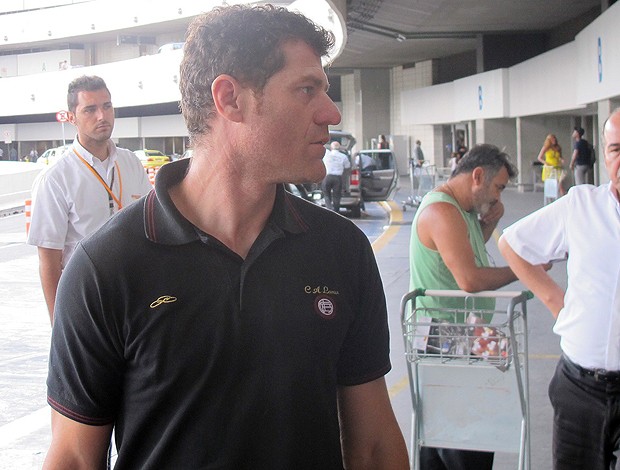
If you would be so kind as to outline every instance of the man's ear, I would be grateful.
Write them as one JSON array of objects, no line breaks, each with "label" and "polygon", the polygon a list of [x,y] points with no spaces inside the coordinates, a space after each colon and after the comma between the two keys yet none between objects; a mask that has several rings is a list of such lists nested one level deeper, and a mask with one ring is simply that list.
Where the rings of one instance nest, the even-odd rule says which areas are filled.
[{"label": "man's ear", "polygon": [[214,103],[217,113],[226,119],[236,122],[242,121],[242,111],[240,95],[245,89],[235,78],[229,75],[223,74],[217,77],[213,82],[211,87]]},{"label": "man's ear", "polygon": [[72,111],[67,111],[67,118],[68,122],[74,125],[75,127],[75,113],[71,112]]},{"label": "man's ear", "polygon": [[478,186],[482,185],[484,184],[485,172],[483,168],[481,167],[476,167],[472,172],[472,179],[474,184]]}]

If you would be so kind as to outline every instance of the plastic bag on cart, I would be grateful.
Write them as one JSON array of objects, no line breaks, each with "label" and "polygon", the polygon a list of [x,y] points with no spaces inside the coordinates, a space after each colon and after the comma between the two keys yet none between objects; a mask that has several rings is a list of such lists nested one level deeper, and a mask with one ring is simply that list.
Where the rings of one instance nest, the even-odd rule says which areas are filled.
[{"label": "plastic bag on cart", "polygon": [[499,365],[507,369],[508,365],[505,361],[509,358],[509,342],[505,333],[496,327],[485,323],[483,319],[472,311],[468,316],[467,323],[471,325],[470,329],[471,347],[471,353],[476,356],[492,361],[499,361]]},{"label": "plastic bag on cart", "polygon": [[453,359],[457,358],[474,360],[479,359],[485,360],[503,371],[508,369],[510,361],[510,343],[506,334],[498,328],[489,324],[478,313],[470,312],[466,321],[466,325],[450,323],[444,320],[428,317],[418,317],[417,322],[414,346],[419,354],[433,356],[438,355],[447,359]]}]

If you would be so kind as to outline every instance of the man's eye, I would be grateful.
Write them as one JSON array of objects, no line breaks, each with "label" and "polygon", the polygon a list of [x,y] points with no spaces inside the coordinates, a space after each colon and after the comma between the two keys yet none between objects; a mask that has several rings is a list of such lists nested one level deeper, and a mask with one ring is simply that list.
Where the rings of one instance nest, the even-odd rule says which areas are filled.
[{"label": "man's eye", "polygon": [[302,87],[301,89],[303,93],[307,94],[311,94],[313,90],[313,87],[309,86],[305,87]]}]

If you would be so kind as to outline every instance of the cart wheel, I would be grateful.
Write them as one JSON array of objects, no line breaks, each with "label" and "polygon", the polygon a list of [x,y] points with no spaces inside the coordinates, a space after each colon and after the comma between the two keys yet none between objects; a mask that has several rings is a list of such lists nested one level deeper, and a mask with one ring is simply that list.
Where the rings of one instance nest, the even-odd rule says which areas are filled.
[{"label": "cart wheel", "polygon": [[408,207],[404,204],[403,203],[402,208],[403,212],[406,212],[407,208]]}]

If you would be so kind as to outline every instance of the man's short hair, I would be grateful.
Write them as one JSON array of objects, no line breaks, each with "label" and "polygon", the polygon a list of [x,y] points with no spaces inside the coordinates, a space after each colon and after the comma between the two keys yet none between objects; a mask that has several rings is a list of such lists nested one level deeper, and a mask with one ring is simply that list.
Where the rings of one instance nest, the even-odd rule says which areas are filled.
[{"label": "man's short hair", "polygon": [[574,127],[574,129],[575,132],[576,130],[580,137],[582,137],[584,135],[585,131],[582,127],[578,126]]},{"label": "man's short hair", "polygon": [[462,157],[452,175],[453,177],[459,174],[471,173],[475,168],[480,167],[485,170],[485,180],[489,181],[495,177],[502,167],[506,169],[510,180],[514,179],[518,174],[518,170],[510,161],[510,156],[495,146],[490,144],[476,144]]},{"label": "man's short hair", "polygon": [[259,6],[235,5],[227,7],[218,7],[209,12],[194,19],[188,29],[180,71],[181,109],[191,138],[208,132],[210,119],[215,111],[211,85],[218,76],[227,73],[259,94],[270,78],[285,66],[285,57],[281,47],[286,40],[301,40],[313,49],[319,57],[325,57],[334,46],[334,37],[332,33],[315,24],[303,15],[289,11],[285,8],[268,5]]},{"label": "man's short hair", "polygon": [[67,100],[68,110],[74,113],[78,103],[78,93],[84,91],[96,91],[104,89],[110,93],[104,80],[97,76],[88,76],[84,75],[73,80],[68,87]]}]

